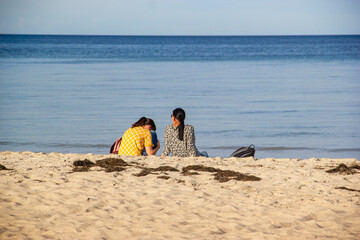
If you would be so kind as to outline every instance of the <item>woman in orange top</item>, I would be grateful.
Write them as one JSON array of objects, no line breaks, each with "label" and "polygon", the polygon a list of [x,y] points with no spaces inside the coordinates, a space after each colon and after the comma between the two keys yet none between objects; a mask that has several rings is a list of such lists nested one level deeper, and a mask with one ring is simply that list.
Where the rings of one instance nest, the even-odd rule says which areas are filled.
[{"label": "woman in orange top", "polygon": [[152,139],[151,130],[156,131],[156,126],[153,120],[145,117],[141,117],[136,123],[132,124],[132,127],[126,130],[122,138],[121,145],[119,151],[119,155],[137,156],[141,156],[144,148],[148,156],[149,155],[155,155],[161,146],[158,140],[155,149],[153,144]]}]

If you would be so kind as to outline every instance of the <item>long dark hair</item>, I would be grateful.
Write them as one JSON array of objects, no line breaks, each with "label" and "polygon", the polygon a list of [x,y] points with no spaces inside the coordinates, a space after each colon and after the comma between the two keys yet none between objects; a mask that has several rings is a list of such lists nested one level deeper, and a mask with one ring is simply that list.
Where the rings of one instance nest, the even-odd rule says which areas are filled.
[{"label": "long dark hair", "polygon": [[133,124],[132,123],[132,128],[140,126],[149,125],[151,125],[151,130],[156,131],[156,126],[153,120],[149,118],[143,117],[141,117],[138,121]]},{"label": "long dark hair", "polygon": [[173,115],[180,123],[180,125],[178,127],[178,139],[182,141],[183,140],[184,132],[184,121],[186,116],[185,111],[181,108],[177,108],[173,111]]}]

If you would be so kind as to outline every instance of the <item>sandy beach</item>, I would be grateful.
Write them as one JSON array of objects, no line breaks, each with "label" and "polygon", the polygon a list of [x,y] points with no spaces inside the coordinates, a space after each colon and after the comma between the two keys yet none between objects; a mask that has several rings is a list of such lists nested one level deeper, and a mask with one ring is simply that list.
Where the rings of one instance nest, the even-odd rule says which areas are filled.
[{"label": "sandy beach", "polygon": [[260,159],[248,158],[242,159],[230,158],[124,157],[109,155],[14,152],[0,152],[0,239],[316,239],[360,239],[360,165],[358,159]]}]

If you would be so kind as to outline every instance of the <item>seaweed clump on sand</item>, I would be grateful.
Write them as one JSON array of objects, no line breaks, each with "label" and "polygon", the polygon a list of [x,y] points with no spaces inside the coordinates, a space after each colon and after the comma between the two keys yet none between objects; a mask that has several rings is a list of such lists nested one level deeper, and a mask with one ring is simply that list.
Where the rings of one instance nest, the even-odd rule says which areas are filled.
[{"label": "seaweed clump on sand", "polygon": [[96,163],[92,162],[88,159],[75,161],[73,164],[74,165],[73,172],[85,172],[89,171],[91,167],[98,166],[102,168],[107,172],[121,171],[125,170],[124,166],[130,166],[126,162],[121,159],[113,158],[105,158],[107,159],[97,160]]},{"label": "seaweed clump on sand", "polygon": [[214,179],[219,181],[220,182],[226,182],[231,180],[244,181],[259,181],[262,179],[261,178],[254,176],[250,175],[246,175],[241,173],[229,170],[223,170],[211,167],[207,167],[202,165],[189,165],[191,166],[184,167],[183,170],[183,175],[188,176],[186,175],[190,175],[199,174],[196,172],[192,172],[195,171],[200,171],[213,172],[215,177]]},{"label": "seaweed clump on sand", "polygon": [[175,168],[168,166],[160,166],[162,167],[154,168],[143,168],[141,172],[137,174],[134,174],[134,176],[141,177],[141,176],[145,176],[149,174],[154,174],[155,172],[159,172],[174,171],[178,172],[179,170]]},{"label": "seaweed clump on sand", "polygon": [[96,165],[105,169],[106,172],[122,171],[126,169],[124,167],[129,166],[129,164],[124,161],[125,160],[114,158],[107,158],[105,159],[104,159],[96,161]]},{"label": "seaweed clump on sand", "polygon": [[230,180],[245,181],[260,181],[261,179],[261,178],[251,175],[247,175],[237,172],[229,170],[223,170],[225,171],[220,171],[215,174],[214,173],[215,179],[216,180],[217,180],[220,182],[226,182]]},{"label": "seaweed clump on sand", "polygon": [[353,189],[345,187],[335,187],[335,189],[340,189],[349,191],[360,192],[360,190]]},{"label": "seaweed clump on sand", "polygon": [[8,168],[1,164],[0,165],[0,171],[3,170],[11,170],[13,169],[8,169]]},{"label": "seaweed clump on sand", "polygon": [[222,170],[211,167],[207,167],[202,165],[190,165],[188,166],[183,168],[182,170],[183,170],[182,174],[185,176],[192,175],[199,175],[199,173],[195,171],[212,172],[217,172]]},{"label": "seaweed clump on sand", "polygon": [[167,180],[171,178],[168,176],[158,176],[157,178],[162,179],[164,179]]},{"label": "seaweed clump on sand", "polygon": [[353,174],[358,174],[360,169],[360,165],[355,164],[349,167],[348,168],[345,164],[341,163],[336,168],[325,171],[328,173],[339,173],[348,175]]},{"label": "seaweed clump on sand", "polygon": [[85,172],[89,171],[91,167],[95,166],[95,163],[94,163],[87,159],[83,160],[80,160],[74,161],[73,165],[74,165],[73,173],[74,172]]}]

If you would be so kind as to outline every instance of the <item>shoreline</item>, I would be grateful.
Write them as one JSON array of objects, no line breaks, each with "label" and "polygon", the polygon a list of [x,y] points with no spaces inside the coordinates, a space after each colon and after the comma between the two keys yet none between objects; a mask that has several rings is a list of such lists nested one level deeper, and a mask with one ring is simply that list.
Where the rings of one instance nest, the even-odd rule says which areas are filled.
[{"label": "shoreline", "polygon": [[[255,158],[260,159],[268,158],[283,159],[309,159],[313,158],[324,159],[350,159],[355,158],[360,161],[360,148],[340,148],[326,149],[320,148],[298,147],[293,147],[280,146],[276,147],[256,147]],[[108,149],[110,149],[110,144],[102,146],[101,151],[95,148],[99,146],[98,144],[86,146],[87,150],[83,149],[81,151],[75,152],[80,148],[84,147],[83,145],[69,144],[69,146],[74,146],[74,151],[68,149],[63,151],[56,152],[57,153],[68,154],[88,154],[91,148],[91,154],[98,155],[104,155],[108,154]],[[235,146],[220,146],[218,147],[197,147],[202,151],[208,152],[210,158],[228,158],[235,150],[240,148]],[[45,152],[44,149],[40,150],[41,148],[33,150],[13,150],[13,146],[9,150],[1,149],[0,148],[0,152],[25,152],[42,153],[49,154],[55,152],[53,149],[47,149]],[[157,155],[160,156],[162,151],[161,147]]]},{"label": "shoreline", "polygon": [[[357,158],[343,159],[294,159],[214,158],[194,157],[186,158],[153,156],[147,157],[131,157],[112,155],[12,152],[0,152],[0,164],[10,170],[0,170],[0,238],[11,239],[90,239],[195,239],[238,239],[238,237],[253,239],[356,239],[360,234],[360,169],[350,167],[360,165]],[[75,170],[74,162],[86,160],[93,163],[88,169],[82,169],[85,162],[79,162],[80,171]],[[326,172],[342,165],[349,167],[350,171]]]}]

